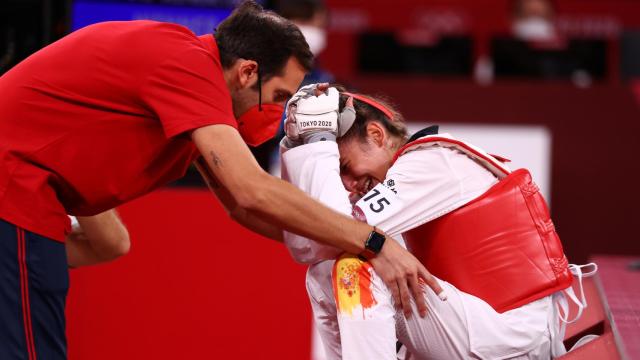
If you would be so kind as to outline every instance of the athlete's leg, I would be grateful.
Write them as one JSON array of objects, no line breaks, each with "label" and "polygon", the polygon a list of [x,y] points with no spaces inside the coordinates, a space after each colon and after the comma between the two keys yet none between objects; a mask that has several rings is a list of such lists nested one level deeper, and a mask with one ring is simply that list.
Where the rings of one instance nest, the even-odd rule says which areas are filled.
[{"label": "athlete's leg", "polygon": [[338,309],[338,317],[344,359],[396,359],[395,346],[396,338],[407,347],[413,359],[550,359],[550,325],[553,321],[554,308],[551,296],[544,298],[521,307],[501,314],[497,312],[483,300],[460,291],[452,285],[440,280],[448,299],[444,302],[427,286],[422,287],[428,308],[428,315],[422,319],[412,298],[413,313],[407,319],[401,311],[395,311],[390,292],[369,264],[351,256],[345,256],[336,261],[333,281]]},{"label": "athlete's leg", "polygon": [[341,352],[340,335],[337,317],[336,305],[333,292],[332,279],[331,273],[335,261],[325,261],[309,266],[307,273],[306,280],[307,291],[310,299],[315,325],[320,335],[327,360],[337,360],[342,359]]},{"label": "athlete's leg", "polygon": [[412,359],[473,359],[477,358],[470,352],[469,336],[463,302],[457,290],[444,281],[439,282],[446,293],[447,301],[440,300],[436,294],[425,285],[423,289],[428,308],[428,312],[425,318],[420,317],[413,299],[411,299],[413,312],[408,319],[400,312],[396,314],[397,333],[399,339],[413,356]]},{"label": "athlete's leg", "polygon": [[414,313],[408,320],[401,314],[396,314],[398,338],[408,349],[416,359],[550,359],[549,315],[553,313],[551,297],[544,298],[519,308],[500,314],[485,302],[478,298],[460,291],[447,282],[439,281],[449,298],[443,302],[429,288],[423,287],[429,311],[425,318],[421,318],[413,304]]},{"label": "athlete's leg", "polygon": [[371,265],[352,255],[345,255],[336,261],[333,272],[333,282],[336,299],[343,360],[361,359],[396,360],[395,310],[391,294],[385,284],[375,273]]}]

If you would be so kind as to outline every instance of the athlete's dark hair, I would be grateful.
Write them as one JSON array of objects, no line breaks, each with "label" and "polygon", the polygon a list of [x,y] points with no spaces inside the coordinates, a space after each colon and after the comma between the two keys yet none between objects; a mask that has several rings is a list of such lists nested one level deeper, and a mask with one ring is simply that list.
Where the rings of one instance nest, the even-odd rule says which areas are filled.
[{"label": "athlete's dark hair", "polygon": [[[398,112],[390,102],[382,98],[359,93],[357,94],[369,99],[379,104],[388,110],[392,114],[392,118],[390,118],[377,108],[363,101],[354,98],[354,108],[356,112],[356,119],[354,123],[344,136],[340,137],[337,141],[349,141],[353,139],[357,139],[361,142],[365,142],[367,138],[367,124],[374,121],[382,125],[391,136],[397,138],[403,145],[408,137],[408,132],[406,124],[402,114]],[[339,85],[333,85],[341,92],[339,106],[341,112],[344,107],[349,96],[343,93],[346,89]]]},{"label": "athlete's dark hair", "polygon": [[289,58],[293,56],[306,71],[311,71],[313,64],[313,56],[305,39],[301,32],[291,21],[284,18],[271,11],[267,11],[254,1],[248,0],[243,2],[224,20],[219,24],[214,34],[220,53],[221,61],[223,68],[230,68],[238,58],[257,61],[259,68],[259,72],[263,80],[267,80],[272,77],[281,74]]}]

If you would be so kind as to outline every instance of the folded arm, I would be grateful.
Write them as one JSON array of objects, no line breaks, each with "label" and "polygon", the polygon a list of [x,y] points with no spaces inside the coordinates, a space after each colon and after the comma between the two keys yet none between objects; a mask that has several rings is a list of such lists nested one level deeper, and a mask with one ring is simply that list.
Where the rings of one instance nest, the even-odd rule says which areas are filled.
[{"label": "folded arm", "polygon": [[78,225],[74,227],[71,233],[67,235],[66,242],[66,248],[68,263],[70,267],[76,267],[92,265],[113,260],[128,253],[130,246],[130,239],[127,229],[118,217],[116,210],[112,209],[94,216],[82,217],[77,217]]}]

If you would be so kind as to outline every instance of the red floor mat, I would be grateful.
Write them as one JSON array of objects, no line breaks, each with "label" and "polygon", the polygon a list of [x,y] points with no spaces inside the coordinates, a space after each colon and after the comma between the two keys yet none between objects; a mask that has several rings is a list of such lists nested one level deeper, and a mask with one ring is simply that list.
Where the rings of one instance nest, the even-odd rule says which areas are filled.
[{"label": "red floor mat", "polygon": [[630,264],[635,261],[640,261],[640,257],[604,256],[597,256],[592,259],[599,265],[599,276],[601,280],[602,289],[609,306],[613,321],[614,334],[617,334],[623,344],[625,352],[629,359],[640,359],[640,269],[636,270],[631,269]]}]

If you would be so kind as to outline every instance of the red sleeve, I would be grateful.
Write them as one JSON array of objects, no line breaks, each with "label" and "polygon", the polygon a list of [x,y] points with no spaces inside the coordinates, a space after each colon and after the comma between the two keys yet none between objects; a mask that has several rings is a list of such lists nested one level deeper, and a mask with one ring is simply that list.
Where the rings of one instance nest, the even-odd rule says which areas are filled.
[{"label": "red sleeve", "polygon": [[194,129],[213,124],[225,124],[237,128],[237,123],[233,114],[231,98],[225,83],[220,62],[204,49],[196,45],[192,45],[164,61],[151,73],[142,89],[142,98],[146,105],[156,114],[163,126],[165,135],[169,138]]}]

